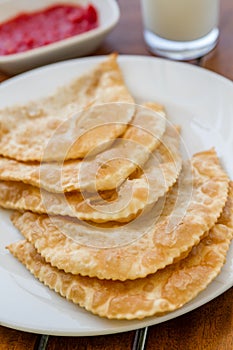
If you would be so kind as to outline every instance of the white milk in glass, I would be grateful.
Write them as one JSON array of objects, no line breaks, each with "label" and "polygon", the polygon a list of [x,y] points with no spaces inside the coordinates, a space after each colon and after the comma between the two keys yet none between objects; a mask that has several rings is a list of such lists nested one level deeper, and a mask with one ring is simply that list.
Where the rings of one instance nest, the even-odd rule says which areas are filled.
[{"label": "white milk in glass", "polygon": [[141,0],[144,29],[144,39],[150,51],[157,54],[170,58],[179,60],[196,58],[204,55],[215,47],[219,34],[218,24],[219,8],[219,4],[220,0]]},{"label": "white milk in glass", "polygon": [[142,0],[142,6],[144,25],[146,29],[161,37],[169,40],[182,41],[188,41],[197,39],[202,37],[209,33],[212,29],[218,25],[219,0]]}]

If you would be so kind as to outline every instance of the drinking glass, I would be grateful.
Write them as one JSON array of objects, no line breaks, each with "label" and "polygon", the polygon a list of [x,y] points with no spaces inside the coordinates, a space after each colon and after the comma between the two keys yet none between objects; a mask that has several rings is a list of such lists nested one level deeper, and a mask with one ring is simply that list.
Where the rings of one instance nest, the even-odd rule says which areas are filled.
[{"label": "drinking glass", "polygon": [[217,42],[219,34],[218,24],[219,14],[219,0],[141,0],[141,4],[144,29],[144,38],[149,50],[153,53],[176,60],[187,60],[196,58],[204,55],[214,48]]}]

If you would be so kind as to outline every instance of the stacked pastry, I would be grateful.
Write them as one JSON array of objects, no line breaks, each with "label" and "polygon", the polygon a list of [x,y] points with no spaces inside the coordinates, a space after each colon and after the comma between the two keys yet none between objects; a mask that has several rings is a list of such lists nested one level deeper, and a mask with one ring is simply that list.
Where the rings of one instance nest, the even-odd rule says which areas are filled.
[{"label": "stacked pastry", "polygon": [[60,88],[54,95],[22,106],[14,107],[0,111],[1,126],[0,157],[0,205],[5,208],[16,209],[11,220],[25,238],[7,247],[40,281],[68,299],[94,313],[107,318],[130,319],[162,314],[177,309],[193,298],[211,282],[221,270],[233,235],[233,188],[213,149],[196,154],[189,160],[183,162],[179,148],[179,127],[171,124],[166,118],[164,108],[152,102],[137,106],[125,85],[115,54],[111,56],[92,70],[69,84]]}]

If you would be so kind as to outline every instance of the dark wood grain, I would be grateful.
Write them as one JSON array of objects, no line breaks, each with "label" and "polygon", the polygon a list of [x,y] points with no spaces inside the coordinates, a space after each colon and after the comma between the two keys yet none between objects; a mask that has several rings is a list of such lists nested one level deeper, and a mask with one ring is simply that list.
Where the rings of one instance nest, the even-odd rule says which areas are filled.
[{"label": "dark wood grain", "polygon": [[94,54],[106,54],[112,52],[118,52],[119,54],[142,55],[148,55],[150,54],[147,49],[143,39],[142,22],[140,4],[140,0],[122,0],[118,1],[120,8],[121,14],[119,22],[115,28],[108,36],[97,52]]},{"label": "dark wood grain", "polygon": [[150,327],[148,337],[147,350],[182,350],[233,350],[233,287],[221,296],[199,308],[178,318],[169,321],[165,323]]},{"label": "dark wood grain", "polygon": [[47,350],[54,350],[58,349],[67,350],[117,350],[121,349],[127,350],[131,350],[133,342],[135,332],[126,332],[126,333],[110,335],[89,337],[90,338],[84,337],[79,338],[75,337],[70,337],[66,338],[62,337],[50,337],[49,340]]},{"label": "dark wood grain", "polygon": [[[149,328],[147,350],[233,350],[233,287],[230,290],[207,304],[189,313],[178,318]],[[110,33],[101,46],[93,55],[108,54],[112,52],[118,52],[119,54],[150,55],[143,40],[142,29],[142,24],[139,0],[119,0],[121,15],[120,21],[116,28]],[[199,61],[200,65],[206,68],[214,71],[228,78],[233,79],[233,0],[221,0],[220,32],[220,36],[218,44],[214,50]],[[50,336],[47,345],[47,350],[58,350],[128,350],[132,348],[135,332],[129,332],[127,333],[94,337],[60,337]],[[0,350],[25,350],[37,349],[38,341],[38,336],[31,334],[13,330],[4,327],[0,327]],[[0,81],[9,78],[0,73]]]},{"label": "dark wood grain", "polygon": [[0,82],[1,82],[7,79],[9,77],[4,74],[0,72]]},{"label": "dark wood grain", "polygon": [[38,335],[20,331],[15,330],[1,326],[0,327],[0,349],[3,350],[33,350],[38,340]]},{"label": "dark wood grain", "polygon": [[220,35],[218,44],[215,49],[203,58],[201,63],[203,67],[207,68],[220,74],[232,80],[233,80],[233,0],[220,0],[221,5],[220,26]]}]

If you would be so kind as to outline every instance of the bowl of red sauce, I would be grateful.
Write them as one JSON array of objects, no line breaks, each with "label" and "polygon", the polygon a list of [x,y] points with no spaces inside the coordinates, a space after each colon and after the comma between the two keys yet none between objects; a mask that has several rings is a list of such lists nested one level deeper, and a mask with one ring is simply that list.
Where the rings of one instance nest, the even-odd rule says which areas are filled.
[{"label": "bowl of red sauce", "polygon": [[115,0],[42,0],[38,1],[26,0],[2,0],[0,3],[0,70],[8,74],[15,74],[46,64],[62,60],[88,55],[95,51],[99,46],[107,34],[112,30],[119,20],[119,8]]}]

